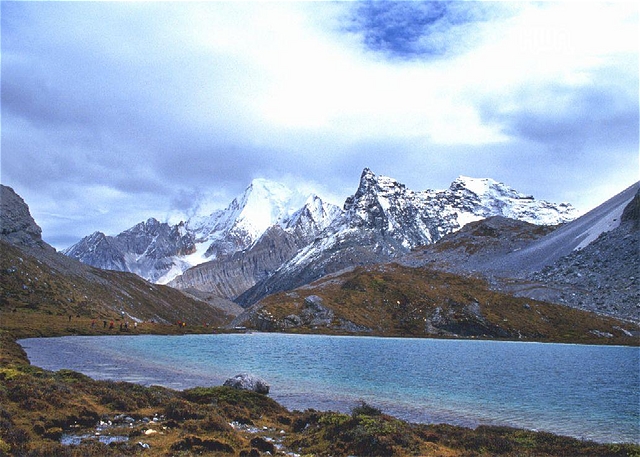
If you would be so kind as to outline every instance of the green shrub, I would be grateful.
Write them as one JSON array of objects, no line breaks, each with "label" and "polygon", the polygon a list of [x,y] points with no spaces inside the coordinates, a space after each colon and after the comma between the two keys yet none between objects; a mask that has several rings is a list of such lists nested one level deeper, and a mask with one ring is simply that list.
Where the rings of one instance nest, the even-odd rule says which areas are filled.
[{"label": "green shrub", "polygon": [[364,401],[360,401],[358,405],[353,408],[351,412],[353,417],[364,416],[378,416],[382,415],[382,411],[378,408],[374,407],[370,405]]}]

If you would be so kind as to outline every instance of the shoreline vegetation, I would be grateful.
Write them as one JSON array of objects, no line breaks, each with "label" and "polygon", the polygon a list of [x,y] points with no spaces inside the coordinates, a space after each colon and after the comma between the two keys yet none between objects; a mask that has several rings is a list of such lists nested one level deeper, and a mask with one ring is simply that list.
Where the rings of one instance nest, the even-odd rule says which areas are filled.
[{"label": "shoreline vegetation", "polygon": [[[261,332],[269,333],[273,332],[306,335],[320,334],[324,335],[343,336],[450,339],[527,342],[566,344],[605,345],[640,347],[640,336],[626,334],[602,336],[593,331],[587,338],[584,334],[574,335],[564,335],[525,339],[518,339],[513,337],[465,336],[430,335],[426,336],[400,332],[373,332],[369,331],[355,332],[326,327],[314,328],[310,326],[275,330],[263,330],[252,327],[241,327],[231,328],[212,325],[205,322],[196,324],[186,322],[164,323],[152,321],[139,322],[127,317],[126,318],[109,316],[95,318],[79,315],[31,311],[17,309],[15,310],[0,310],[0,331],[9,332],[17,340],[25,338],[67,336],[107,336],[156,334],[161,335],[207,334],[230,333]],[[631,327],[638,326],[637,322],[629,322]]]},{"label": "shoreline vegetation", "polygon": [[121,331],[117,320],[112,330],[100,320],[77,317],[31,314],[28,319],[19,318],[18,313],[2,312],[0,318],[0,456],[186,456],[195,455],[256,457],[269,455],[292,456],[579,456],[640,456],[640,444],[598,443],[542,432],[495,426],[480,426],[475,429],[443,424],[413,424],[402,421],[364,403],[354,405],[350,414],[310,410],[290,411],[265,395],[223,387],[200,387],[179,391],[156,386],[146,387],[126,382],[98,381],[71,370],[47,371],[31,365],[24,350],[16,341],[21,338],[70,335],[211,333],[218,330],[203,325],[187,326],[146,323]]}]

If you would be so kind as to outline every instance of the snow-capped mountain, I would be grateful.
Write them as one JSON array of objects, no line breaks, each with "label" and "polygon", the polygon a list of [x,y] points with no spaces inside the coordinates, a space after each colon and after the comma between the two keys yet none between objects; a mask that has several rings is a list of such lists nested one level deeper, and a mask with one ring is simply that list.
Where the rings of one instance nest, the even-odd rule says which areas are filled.
[{"label": "snow-capped mountain", "polygon": [[100,232],[96,232],[84,238],[79,242],[63,251],[63,253],[84,263],[103,269],[132,272],[152,282],[159,282],[163,275],[178,265],[189,268],[183,259],[196,251],[196,247],[193,234],[188,231],[183,223],[172,226],[166,223],[162,223],[151,217],[114,237],[106,235]]},{"label": "snow-capped mountain", "polygon": [[141,223],[115,236],[109,236],[97,231],[62,252],[87,264],[105,269],[133,272],[146,279],[157,283],[166,284],[191,267],[245,250],[255,244],[268,228],[278,225],[304,239],[315,236],[328,225],[340,212],[340,208],[323,201],[315,195],[307,195],[294,191],[279,183],[262,179],[254,179],[242,195],[233,200],[225,209],[216,211],[208,216],[197,216],[174,226],[152,219]]},{"label": "snow-capped mountain", "polygon": [[195,217],[174,227],[151,219],[113,237],[97,232],[66,250],[66,254],[97,267],[134,272],[149,280],[184,289],[196,289],[219,294],[247,305],[270,292],[304,284],[326,274],[355,265],[387,261],[404,254],[417,246],[430,244],[470,222],[497,215],[539,224],[559,224],[578,216],[569,204],[555,204],[536,200],[494,180],[459,177],[445,190],[414,191],[390,177],[375,175],[370,169],[364,169],[357,191],[347,199],[342,209],[323,201],[320,197],[303,195],[280,184],[258,178],[224,209],[207,216]]},{"label": "snow-capped mountain", "polygon": [[341,210],[336,206],[323,201],[313,194],[306,201],[302,208],[266,229],[258,239],[245,249],[221,255],[186,271],[168,284],[179,289],[193,289],[204,290],[226,298],[232,299],[270,276],[284,263],[288,261],[302,249],[316,238],[341,214]]},{"label": "snow-capped mountain", "polygon": [[359,186],[355,194],[346,199],[343,213],[313,242],[305,247],[273,275],[240,296],[237,301],[243,305],[250,305],[267,294],[303,285],[327,274],[358,265],[388,261],[406,253],[418,246],[434,243],[447,234],[458,230],[467,223],[491,216],[502,216],[543,225],[554,225],[569,221],[578,216],[577,211],[568,203],[556,204],[536,200],[494,180],[459,177],[445,190],[412,191],[394,179],[386,176],[376,176],[370,169],[365,169],[361,176]]},{"label": "snow-capped mountain", "polygon": [[535,200],[533,196],[522,194],[506,185],[488,178],[480,179],[461,176],[454,180],[448,189],[440,191],[432,190],[417,192],[410,190],[394,179],[384,176],[376,176],[370,169],[364,169],[357,192],[346,200],[344,217],[338,230],[358,226],[376,229],[395,238],[407,247],[433,243],[444,235],[460,228],[470,222],[498,215],[541,225],[554,225],[572,220],[579,215],[571,205],[566,203],[557,204]]},{"label": "snow-capped mountain", "polygon": [[282,184],[264,179],[254,179],[244,193],[233,200],[227,208],[215,212],[208,216],[194,218],[188,221],[187,226],[190,231],[196,234],[199,243],[210,242],[205,256],[212,259],[218,256],[232,253],[246,248],[252,244],[270,227],[276,224],[280,224],[303,206],[308,196],[292,190]]}]

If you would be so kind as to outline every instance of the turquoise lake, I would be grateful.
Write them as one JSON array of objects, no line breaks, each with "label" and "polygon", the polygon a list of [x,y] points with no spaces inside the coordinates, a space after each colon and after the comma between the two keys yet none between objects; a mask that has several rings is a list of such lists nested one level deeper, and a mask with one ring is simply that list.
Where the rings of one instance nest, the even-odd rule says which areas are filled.
[{"label": "turquoise lake", "polygon": [[263,378],[271,385],[270,396],[288,408],[303,410],[308,408],[349,412],[361,399],[397,417],[414,422],[445,423],[474,427],[480,424],[504,425],[545,431],[603,442],[640,442],[640,348],[486,341],[292,335],[252,333],[223,335],[65,337],[20,340],[33,364],[50,370],[73,369],[97,379],[121,380],[181,389],[197,386],[221,385],[225,379],[247,371]]}]

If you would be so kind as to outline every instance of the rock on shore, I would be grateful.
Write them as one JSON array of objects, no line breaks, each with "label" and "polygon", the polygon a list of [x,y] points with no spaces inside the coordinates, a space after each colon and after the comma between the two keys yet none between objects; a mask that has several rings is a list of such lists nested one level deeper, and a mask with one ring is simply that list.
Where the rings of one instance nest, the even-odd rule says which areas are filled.
[{"label": "rock on shore", "polygon": [[269,394],[270,387],[265,380],[251,374],[243,373],[228,379],[224,382],[224,386],[230,387],[241,390],[247,390],[263,394]]}]

